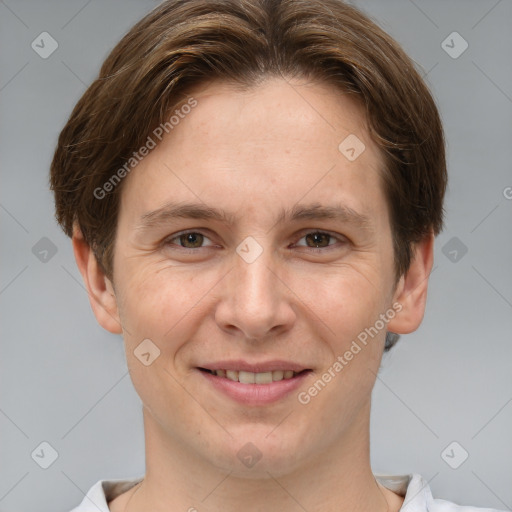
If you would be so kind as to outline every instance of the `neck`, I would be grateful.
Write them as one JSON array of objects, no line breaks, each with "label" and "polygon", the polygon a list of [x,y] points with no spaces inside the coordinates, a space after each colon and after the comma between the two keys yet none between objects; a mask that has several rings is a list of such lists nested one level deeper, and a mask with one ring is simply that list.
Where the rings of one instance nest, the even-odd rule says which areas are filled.
[{"label": "neck", "polygon": [[292,470],[287,472],[264,470],[249,477],[238,474],[233,470],[219,468],[201,458],[189,448],[169,437],[148,411],[144,409],[144,420],[146,443],[146,474],[142,484],[131,492],[124,508],[125,512],[140,510],[163,512],[171,509],[176,510],[220,512],[227,510],[240,510],[253,511],[267,509],[270,502],[273,509],[288,512],[300,510],[331,512],[356,512],[360,511],[385,512],[391,509],[389,503],[396,503],[397,496],[378,485],[372,473],[369,458],[369,404],[361,410],[360,418],[335,446],[326,446],[324,451],[304,460]]}]

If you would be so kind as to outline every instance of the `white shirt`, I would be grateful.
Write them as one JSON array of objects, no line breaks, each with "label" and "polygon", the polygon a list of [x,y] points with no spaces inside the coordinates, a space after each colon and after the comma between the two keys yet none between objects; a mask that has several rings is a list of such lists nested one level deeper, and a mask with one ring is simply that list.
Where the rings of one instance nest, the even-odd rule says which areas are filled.
[{"label": "white shirt", "polygon": [[[376,475],[375,476],[380,484],[399,495],[404,497],[404,501],[400,511],[405,512],[503,512],[496,509],[467,506],[461,506],[448,501],[433,498],[429,485],[419,474],[399,475]],[[101,480],[94,484],[78,507],[74,508],[71,512],[110,512],[107,503],[134,486],[141,481],[142,477],[129,480]]]}]

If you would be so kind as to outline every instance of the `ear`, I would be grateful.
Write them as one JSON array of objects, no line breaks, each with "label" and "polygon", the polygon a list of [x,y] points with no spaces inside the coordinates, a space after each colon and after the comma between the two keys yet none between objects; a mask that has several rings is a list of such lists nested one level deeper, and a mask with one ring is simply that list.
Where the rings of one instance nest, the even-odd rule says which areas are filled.
[{"label": "ear", "polygon": [[117,302],[112,283],[105,275],[98,263],[93,251],[85,240],[78,226],[75,226],[73,231],[72,242],[75,258],[89,296],[90,303],[95,316],[99,324],[108,331],[115,334],[122,334],[122,328],[118,312]]},{"label": "ear", "polygon": [[428,281],[432,269],[433,261],[434,233],[431,232],[425,238],[414,246],[412,261],[409,269],[400,279],[394,294],[393,303],[397,303],[401,305],[401,309],[394,318],[389,321],[387,327],[388,331],[399,334],[407,334],[416,330],[422,322],[426,305]]}]

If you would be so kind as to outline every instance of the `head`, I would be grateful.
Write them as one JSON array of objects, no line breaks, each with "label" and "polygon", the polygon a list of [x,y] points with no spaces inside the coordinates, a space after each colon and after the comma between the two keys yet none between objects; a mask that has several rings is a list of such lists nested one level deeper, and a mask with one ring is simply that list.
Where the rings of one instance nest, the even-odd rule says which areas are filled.
[{"label": "head", "polygon": [[[370,397],[383,351],[396,339],[385,334],[414,332],[423,318],[434,237],[442,228],[446,171],[443,132],[436,106],[423,80],[397,43],[357,10],[336,0],[235,0],[172,2],[166,1],[135,25],[107,57],[97,78],[77,104],[60,136],[50,171],[58,221],[71,238],[98,322],[110,332],[123,334],[132,381],[156,427],[191,453],[226,468],[236,465],[235,451],[249,441],[268,454],[269,467],[284,472],[360,430],[366,420]],[[233,360],[294,365],[305,370],[294,392],[271,404],[243,406],[211,387],[206,371]],[[136,354],[142,340],[151,354],[147,367]],[[268,434],[290,410],[295,421]]]}]

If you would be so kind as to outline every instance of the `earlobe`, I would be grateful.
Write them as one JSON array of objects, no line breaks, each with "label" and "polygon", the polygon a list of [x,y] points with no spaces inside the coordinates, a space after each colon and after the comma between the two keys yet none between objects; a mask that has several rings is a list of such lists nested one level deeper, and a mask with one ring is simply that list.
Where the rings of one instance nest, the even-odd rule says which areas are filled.
[{"label": "earlobe", "polygon": [[75,258],[89,296],[90,303],[97,321],[103,328],[112,333],[119,334],[123,333],[118,312],[117,302],[112,284],[106,276],[98,263],[93,251],[85,240],[78,226],[75,226],[73,233],[72,242]]},{"label": "earlobe", "polygon": [[426,303],[429,277],[432,269],[433,261],[434,233],[430,232],[425,238],[414,246],[412,261],[408,271],[401,277],[394,294],[393,303],[397,303],[401,305],[401,310],[388,324],[388,330],[398,334],[406,334],[415,331],[420,325],[424,315]]}]

